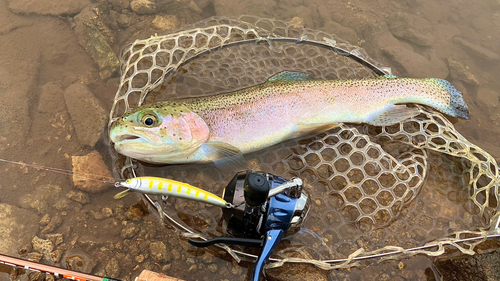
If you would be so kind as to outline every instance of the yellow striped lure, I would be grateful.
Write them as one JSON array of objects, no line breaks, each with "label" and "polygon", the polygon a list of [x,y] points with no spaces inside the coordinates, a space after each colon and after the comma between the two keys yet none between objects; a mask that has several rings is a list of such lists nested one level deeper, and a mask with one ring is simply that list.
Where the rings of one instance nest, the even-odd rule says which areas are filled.
[{"label": "yellow striped lure", "polygon": [[232,204],[228,203],[223,199],[209,192],[182,182],[156,177],[137,177],[114,183],[116,187],[123,187],[128,189],[117,194],[113,197],[116,199],[122,198],[131,190],[147,194],[170,196],[188,199],[197,201],[225,208],[231,208]]}]

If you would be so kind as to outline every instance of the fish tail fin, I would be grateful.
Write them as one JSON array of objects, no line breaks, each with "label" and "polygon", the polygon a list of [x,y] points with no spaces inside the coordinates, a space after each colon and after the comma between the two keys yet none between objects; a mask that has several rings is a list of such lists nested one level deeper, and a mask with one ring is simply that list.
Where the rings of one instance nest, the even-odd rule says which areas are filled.
[{"label": "fish tail fin", "polygon": [[450,103],[447,108],[443,109],[444,113],[448,114],[453,117],[459,117],[468,120],[470,119],[469,115],[469,111],[468,107],[463,98],[463,94],[459,91],[449,82],[444,80],[437,79],[441,85],[443,87],[447,90],[450,95]]}]

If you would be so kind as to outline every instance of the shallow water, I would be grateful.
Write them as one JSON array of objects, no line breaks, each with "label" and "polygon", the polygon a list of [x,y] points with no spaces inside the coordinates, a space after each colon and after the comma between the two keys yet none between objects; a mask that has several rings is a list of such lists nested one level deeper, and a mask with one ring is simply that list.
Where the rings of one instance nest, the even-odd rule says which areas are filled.
[{"label": "shallow water", "polygon": [[[82,19],[97,17],[98,27],[116,54],[126,44],[138,38],[146,38],[152,34],[168,32],[166,22],[179,27],[216,15],[232,15],[249,14],[286,20],[299,16],[307,27],[323,30],[364,48],[372,58],[390,67],[397,76],[442,78],[448,80],[463,93],[471,112],[471,121],[459,120],[455,126],[466,138],[499,159],[500,153],[497,143],[499,130],[500,48],[500,2],[496,1],[369,1],[235,1],[158,1],[152,15],[139,15],[131,9],[128,0],[101,1],[91,5],[89,1],[49,1],[66,5],[48,5],[46,1],[28,1],[0,0],[0,97],[0,158],[71,170],[71,156],[87,154],[96,148],[110,164],[108,149],[102,139],[95,144],[85,136],[99,134],[105,130],[98,122],[84,123],[97,117],[94,110],[82,107],[81,115],[75,115],[67,109],[89,102],[67,88],[76,83],[85,84],[101,103],[97,107],[109,112],[118,84],[117,73],[108,77],[92,58],[87,45],[82,42]],[[117,190],[110,187],[98,194],[75,189],[70,177],[49,172],[0,163],[0,203],[10,206],[3,210],[12,221],[0,233],[6,254],[17,255],[19,249],[25,247],[24,258],[37,258],[35,252],[44,252],[30,243],[35,236],[56,242],[56,237],[49,234],[62,234],[62,243],[56,245],[39,261],[65,267],[69,264],[77,269],[101,275],[131,280],[146,268],[188,280],[224,280],[243,279],[248,273],[248,264],[238,265],[225,255],[193,249],[172,230],[163,226],[155,215],[147,215],[148,209],[138,196],[130,196],[118,201],[112,199]],[[330,278],[353,280],[399,279],[426,280],[432,261],[424,256],[404,260],[405,270],[397,269],[397,262],[333,273]],[[156,15],[176,15],[177,22],[169,16],[162,25],[153,23]],[[168,249],[167,254],[154,255],[161,248]],[[190,203],[184,202],[175,207],[181,209]],[[74,263],[79,256],[83,263]]]}]

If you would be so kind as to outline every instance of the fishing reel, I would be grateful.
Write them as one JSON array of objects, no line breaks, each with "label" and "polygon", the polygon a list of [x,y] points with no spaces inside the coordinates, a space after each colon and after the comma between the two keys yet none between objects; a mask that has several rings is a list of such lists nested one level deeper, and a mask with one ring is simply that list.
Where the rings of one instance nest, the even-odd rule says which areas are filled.
[{"label": "fishing reel", "polygon": [[296,178],[289,181],[281,177],[262,172],[243,171],[236,174],[223,191],[223,198],[185,183],[167,179],[152,177],[141,177],[131,178],[124,181],[116,182],[114,186],[128,188],[115,196],[116,199],[124,196],[128,191],[132,190],[147,194],[153,194],[165,196],[171,196],[193,200],[221,207],[223,214],[223,229],[230,237],[217,237],[207,241],[189,240],[192,245],[199,247],[205,247],[219,243],[262,248],[262,252],[255,264],[252,274],[252,280],[258,280],[264,264],[283,237],[298,232],[310,208],[310,198],[303,189],[302,179]]},{"label": "fishing reel", "polygon": [[206,247],[218,243],[262,248],[262,251],[256,262],[252,274],[251,280],[258,280],[264,265],[280,241],[283,237],[298,232],[310,208],[310,199],[303,189],[302,179],[295,178],[290,181],[285,180],[284,178],[262,172],[243,171],[236,174],[224,190],[222,198],[230,204],[231,208],[223,208],[223,230],[232,237],[217,237],[206,241],[188,240],[193,245],[199,247]]}]

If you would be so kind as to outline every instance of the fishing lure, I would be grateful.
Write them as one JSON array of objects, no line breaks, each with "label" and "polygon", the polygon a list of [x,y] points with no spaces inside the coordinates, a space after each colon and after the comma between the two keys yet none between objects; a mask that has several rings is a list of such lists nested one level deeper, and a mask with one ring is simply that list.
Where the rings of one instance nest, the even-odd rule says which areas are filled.
[{"label": "fishing lure", "polygon": [[118,199],[123,197],[131,190],[147,194],[170,196],[188,199],[205,203],[225,208],[230,208],[233,206],[221,198],[211,193],[183,182],[167,179],[155,177],[137,177],[114,183],[116,187],[123,187],[128,189],[115,195],[114,198]]}]

